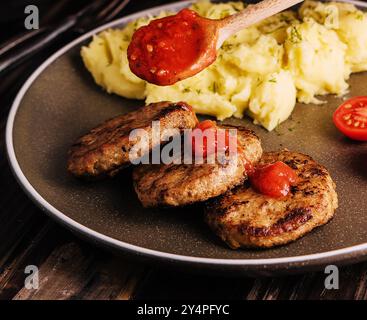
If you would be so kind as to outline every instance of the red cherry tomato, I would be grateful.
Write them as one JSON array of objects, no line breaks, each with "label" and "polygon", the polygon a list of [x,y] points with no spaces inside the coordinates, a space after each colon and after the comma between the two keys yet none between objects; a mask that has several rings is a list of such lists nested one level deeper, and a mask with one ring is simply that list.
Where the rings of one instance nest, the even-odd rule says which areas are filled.
[{"label": "red cherry tomato", "polygon": [[287,165],[284,162],[278,161],[274,163],[267,165],[257,167],[255,171],[251,174],[250,179],[251,184],[254,189],[258,192],[271,197],[280,197],[285,196],[289,193],[291,185],[297,182],[297,176],[293,169],[292,169]]},{"label": "red cherry tomato", "polygon": [[343,134],[352,139],[362,141],[367,141],[367,96],[359,96],[351,99],[345,102],[334,112],[333,119],[335,125]]},{"label": "red cherry tomato", "polygon": [[[198,124],[195,129],[193,129],[191,136],[191,142],[192,146],[193,154],[200,157],[201,156],[204,158],[210,155],[219,151],[227,151],[231,145],[236,147],[237,143],[236,136],[229,134],[229,130],[225,130],[218,132],[218,128],[215,122],[210,120],[205,120]],[[224,149],[222,150],[218,150],[218,146]],[[224,143],[220,140],[224,138]]]}]

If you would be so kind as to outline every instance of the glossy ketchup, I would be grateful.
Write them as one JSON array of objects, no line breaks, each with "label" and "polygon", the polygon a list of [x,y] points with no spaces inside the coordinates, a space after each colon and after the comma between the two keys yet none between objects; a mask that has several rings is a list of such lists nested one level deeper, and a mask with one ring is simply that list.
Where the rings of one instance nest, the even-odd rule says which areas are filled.
[{"label": "glossy ketchup", "polygon": [[148,25],[140,28],[135,32],[127,51],[130,68],[134,74],[141,78],[146,80],[151,83],[158,85],[170,85],[178,81],[177,74],[192,67],[203,49],[203,43],[205,23],[205,19],[201,17],[191,10],[187,9],[183,9],[178,14],[160,19],[154,20]]},{"label": "glossy ketchup", "polygon": [[[233,135],[230,135],[229,130],[222,130],[220,135],[217,126],[214,121],[208,120],[204,120],[197,125],[193,130],[191,134],[191,142],[193,154],[201,156],[204,158],[212,154],[219,152],[225,152],[229,151],[230,146],[238,147],[237,137]],[[208,139],[208,137],[211,133],[214,139]],[[201,135],[205,132],[208,135]],[[219,148],[224,148],[220,151]],[[222,138],[225,141],[221,141]]]},{"label": "glossy ketchup", "polygon": [[268,196],[277,198],[286,196],[289,192],[291,186],[297,182],[297,175],[292,168],[291,168],[283,162],[277,161],[276,163],[256,167],[254,171],[250,176],[250,181],[253,188],[258,192]]}]

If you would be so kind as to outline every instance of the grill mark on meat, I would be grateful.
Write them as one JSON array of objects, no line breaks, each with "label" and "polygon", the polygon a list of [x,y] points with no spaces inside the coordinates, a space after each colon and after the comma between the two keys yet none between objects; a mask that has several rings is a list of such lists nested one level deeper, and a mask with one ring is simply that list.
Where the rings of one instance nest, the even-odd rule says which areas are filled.
[{"label": "grill mark on meat", "polygon": [[250,200],[242,200],[240,199],[232,201],[231,205],[230,206],[222,207],[221,204],[222,204],[221,197],[218,197],[213,199],[207,203],[207,208],[212,208],[212,213],[216,216],[218,217],[223,216],[234,210],[239,206],[248,204]]},{"label": "grill mark on meat", "polygon": [[326,176],[327,174],[327,172],[325,172],[324,168],[313,168],[310,170],[310,174],[313,176]]},{"label": "grill mark on meat", "polygon": [[[116,127],[107,128],[109,127],[104,128],[103,130],[99,129],[95,129],[85,136],[81,138],[75,143],[72,146],[69,153],[70,154],[74,152],[77,153],[77,156],[81,157],[89,153],[96,151],[104,145],[112,145],[116,136],[124,136],[131,130],[127,129],[121,130],[121,127],[126,124],[121,125]],[[96,142],[97,142],[93,147],[86,148],[83,150],[77,150],[83,146],[90,146]],[[107,121],[102,125],[106,125],[112,120],[117,120],[115,119],[111,119]],[[100,139],[98,140],[98,135],[100,135]],[[102,134],[105,137],[102,140]]]},{"label": "grill mark on meat", "polygon": [[191,111],[190,107],[185,103],[183,102],[177,102],[179,103],[174,103],[170,104],[170,106],[161,110],[156,116],[153,120],[154,121],[156,121],[166,116],[171,113],[184,110],[185,111]]},{"label": "grill mark on meat", "polygon": [[[287,160],[283,162],[288,165],[290,167],[295,170],[298,169],[300,162],[295,159],[290,159],[292,160]],[[307,160],[306,161],[307,163]]]},{"label": "grill mark on meat", "polygon": [[[76,141],[69,150],[68,169],[74,175],[80,177],[87,177],[91,178],[111,176],[130,163],[130,157],[129,153],[131,149],[138,141],[134,142],[129,140],[130,132],[135,129],[144,129],[151,133],[152,120],[160,120],[162,133],[166,129],[172,128],[187,129],[195,127],[198,121],[194,113],[186,103],[180,103],[161,102],[146,106],[141,109],[110,119],[99,126],[93,129],[87,134]],[[150,135],[149,145],[145,146],[144,153],[150,152],[156,146],[152,144]],[[142,157],[142,155],[136,157]]]},{"label": "grill mark on meat", "polygon": [[[213,163],[194,164],[148,165],[143,165],[135,168],[133,173],[134,187],[140,200],[145,207],[164,206],[182,206],[196,202],[200,202],[217,196],[237,186],[242,184],[246,177],[245,156],[253,163],[257,162],[262,153],[261,143],[258,137],[250,130],[242,129],[238,133],[239,143],[245,145],[247,149],[234,155],[228,155],[223,163],[216,161]],[[220,126],[220,128],[228,129],[228,126]]]},{"label": "grill mark on meat", "polygon": [[239,226],[239,232],[243,234],[247,234],[254,237],[261,237],[276,236],[283,233],[293,231],[297,229],[311,219],[312,219],[312,214],[310,208],[297,208],[286,214],[284,218],[279,219],[276,223],[269,227],[255,227],[243,224]]},{"label": "grill mark on meat", "polygon": [[313,229],[326,223],[333,217],[335,209],[339,206],[335,186],[326,168],[320,165],[307,155],[285,150],[280,152],[273,152],[265,153],[259,161],[260,165],[282,161],[293,167],[299,178],[296,185],[292,186],[291,191],[286,197],[278,198],[272,198],[259,194],[246,183],[207,203],[205,219],[213,231],[232,248],[249,247],[267,248],[288,243],[301,237]]}]

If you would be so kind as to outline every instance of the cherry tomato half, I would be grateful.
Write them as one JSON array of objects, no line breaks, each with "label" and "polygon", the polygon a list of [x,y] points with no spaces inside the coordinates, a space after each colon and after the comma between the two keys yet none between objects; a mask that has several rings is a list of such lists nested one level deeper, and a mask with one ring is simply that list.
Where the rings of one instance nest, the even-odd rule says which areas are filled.
[{"label": "cherry tomato half", "polygon": [[343,134],[352,139],[362,141],[367,141],[367,96],[359,96],[346,101],[334,112],[333,119],[335,125]]}]

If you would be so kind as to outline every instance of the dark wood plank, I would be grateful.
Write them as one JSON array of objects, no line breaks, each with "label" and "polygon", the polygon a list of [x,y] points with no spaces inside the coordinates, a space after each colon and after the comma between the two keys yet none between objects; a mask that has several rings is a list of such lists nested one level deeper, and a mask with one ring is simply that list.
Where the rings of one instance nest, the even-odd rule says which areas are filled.
[{"label": "dark wood plank", "polygon": [[115,257],[109,257],[106,259],[99,259],[97,262],[97,267],[92,278],[90,280],[78,294],[73,298],[77,299],[96,300],[105,299],[124,300],[128,300],[133,298],[137,290],[150,274],[150,268],[138,263],[133,262]]},{"label": "dark wood plank", "polygon": [[44,300],[53,299],[57,300],[64,299],[68,299],[78,293],[86,281],[89,281],[93,271],[93,254],[83,252],[79,246],[72,242],[56,248],[43,264],[39,267],[39,289],[30,289],[22,288],[13,299],[35,299]]},{"label": "dark wood plank", "polygon": [[24,281],[26,276],[24,273],[26,265],[33,265],[40,266],[46,259],[52,251],[54,247],[67,240],[69,236],[67,232],[59,227],[49,220],[45,220],[47,221],[37,226],[40,228],[33,227],[29,232],[24,232],[24,235],[20,241],[15,243],[7,255],[4,256],[1,261],[2,271],[0,274],[0,299],[12,299],[24,285]]},{"label": "dark wood plank", "polygon": [[324,282],[327,275],[322,272],[280,277],[258,278],[229,278],[219,274],[218,276],[193,275],[181,273],[175,271],[167,272],[163,272],[155,271],[152,275],[150,280],[146,282],[142,290],[137,293],[136,299],[201,299],[205,298],[214,299],[234,299],[257,300],[301,300],[308,299],[317,300],[321,299],[325,300],[342,299],[367,299],[367,263],[363,263],[352,266],[340,268],[340,288],[337,290],[329,290],[325,289]]},{"label": "dark wood plank", "polygon": [[70,242],[56,248],[43,264],[39,267],[39,290],[22,288],[15,296],[14,299],[21,300],[35,299],[40,300],[90,299],[130,299],[134,293],[137,286],[143,280],[147,270],[144,266],[119,259],[101,251],[76,242]]}]

